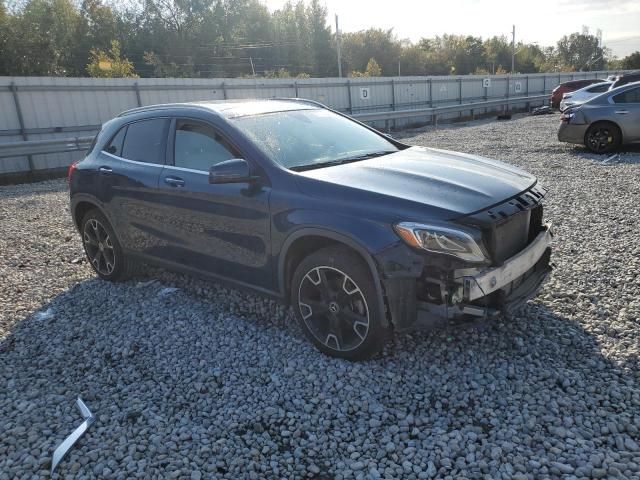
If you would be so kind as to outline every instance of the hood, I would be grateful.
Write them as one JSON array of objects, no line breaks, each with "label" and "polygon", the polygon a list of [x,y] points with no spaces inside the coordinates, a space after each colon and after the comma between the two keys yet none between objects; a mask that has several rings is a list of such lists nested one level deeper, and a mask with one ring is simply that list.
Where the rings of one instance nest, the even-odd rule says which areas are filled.
[{"label": "hood", "polygon": [[[414,202],[461,215],[469,214],[490,207],[518,194],[534,185],[536,181],[535,177],[517,168],[501,162],[477,156],[443,150],[421,147],[411,147],[395,153],[367,160],[336,166],[305,171],[299,174],[305,177],[336,185],[357,189]],[[313,195],[321,191],[306,190]]]}]

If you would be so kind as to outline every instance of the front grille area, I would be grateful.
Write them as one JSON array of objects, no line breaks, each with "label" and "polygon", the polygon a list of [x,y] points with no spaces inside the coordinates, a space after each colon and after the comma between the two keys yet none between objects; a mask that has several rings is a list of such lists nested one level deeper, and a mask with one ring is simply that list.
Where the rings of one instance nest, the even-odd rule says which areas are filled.
[{"label": "front grille area", "polygon": [[492,246],[494,261],[501,262],[511,257],[526,247],[528,243],[529,235],[529,227],[531,211],[523,211],[512,216],[497,225],[493,233]]}]

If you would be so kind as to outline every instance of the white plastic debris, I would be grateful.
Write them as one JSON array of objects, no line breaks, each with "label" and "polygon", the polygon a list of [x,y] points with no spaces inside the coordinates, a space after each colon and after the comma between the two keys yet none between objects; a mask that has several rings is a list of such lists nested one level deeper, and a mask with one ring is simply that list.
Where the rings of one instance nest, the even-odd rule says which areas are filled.
[{"label": "white plastic debris", "polygon": [[162,297],[170,295],[178,291],[179,289],[175,287],[165,287],[158,292],[158,297]]},{"label": "white plastic debris", "polygon": [[142,282],[138,282],[136,285],[136,288],[143,288],[154,284],[159,281],[155,279],[153,279],[146,281]]},{"label": "white plastic debris", "polygon": [[45,309],[47,310],[37,312],[34,314],[34,318],[39,321],[44,321],[52,319],[54,316],[55,311],[51,308]]},{"label": "white plastic debris", "polygon": [[54,470],[70,449],[76,442],[87,430],[90,425],[95,421],[95,417],[83,401],[78,396],[76,404],[84,420],[55,450],[53,453],[51,468],[51,475],[53,475]]}]

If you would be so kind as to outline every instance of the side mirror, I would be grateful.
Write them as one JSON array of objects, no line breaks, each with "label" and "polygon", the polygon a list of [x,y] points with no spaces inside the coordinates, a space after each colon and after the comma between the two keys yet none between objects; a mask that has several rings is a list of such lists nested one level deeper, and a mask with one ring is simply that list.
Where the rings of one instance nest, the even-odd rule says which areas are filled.
[{"label": "side mirror", "polygon": [[211,167],[209,171],[209,183],[212,184],[239,183],[250,182],[254,181],[257,177],[251,176],[249,164],[245,159],[231,159],[219,163]]}]

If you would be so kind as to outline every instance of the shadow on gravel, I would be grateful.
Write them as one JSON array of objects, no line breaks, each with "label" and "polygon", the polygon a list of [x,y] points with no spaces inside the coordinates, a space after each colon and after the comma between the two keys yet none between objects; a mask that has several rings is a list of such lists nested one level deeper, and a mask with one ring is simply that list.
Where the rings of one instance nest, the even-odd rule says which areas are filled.
[{"label": "shadow on gravel", "polygon": [[[456,473],[456,460],[472,473],[496,472],[506,464],[553,476],[555,471],[589,468],[584,459],[594,454],[594,463],[631,461],[623,452],[633,450],[638,420],[632,405],[638,394],[637,364],[617,365],[604,358],[596,341],[588,332],[540,304],[529,304],[520,316],[491,324],[400,336],[378,359],[357,364],[324,357],[289,327],[271,320],[269,312],[253,314],[244,319],[224,311],[189,287],[160,296],[163,285],[138,283],[114,284],[93,280],[80,283],[42,308],[50,317],[33,315],[19,323],[0,346],[0,406],[3,433],[0,439],[0,470],[12,477],[34,472],[46,477],[52,450],[81,422],[73,401],[80,395],[98,419],[58,468],[60,475],[119,476],[198,472],[236,477],[252,462],[269,465],[274,457],[281,460],[303,448],[303,455],[294,460],[318,475],[334,475],[350,462],[347,445],[358,444],[362,458],[387,459],[398,465],[421,454],[443,472]],[[369,451],[360,445],[362,437],[370,443]]]}]

